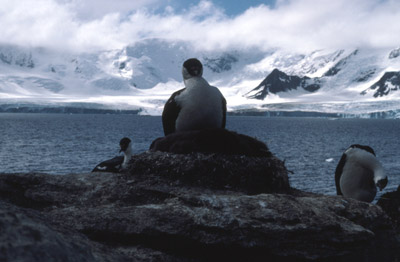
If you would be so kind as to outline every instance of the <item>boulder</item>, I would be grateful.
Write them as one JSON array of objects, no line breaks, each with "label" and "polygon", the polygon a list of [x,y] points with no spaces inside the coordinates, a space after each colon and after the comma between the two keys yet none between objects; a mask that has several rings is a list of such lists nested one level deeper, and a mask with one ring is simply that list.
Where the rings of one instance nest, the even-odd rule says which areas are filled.
[{"label": "boulder", "polygon": [[59,227],[51,225],[48,216],[42,214],[36,210],[21,208],[0,200],[0,261],[36,262],[51,261],[111,261],[122,261],[129,258],[112,250],[108,247],[99,243],[94,243],[82,234],[70,228]]},{"label": "boulder", "polygon": [[389,192],[383,194],[377,202],[377,205],[381,206],[384,211],[389,215],[395,224],[400,234],[400,184],[397,189],[397,191]]},{"label": "boulder", "polygon": [[79,238],[69,234],[65,235],[51,229],[46,223],[46,221],[41,219],[39,213],[32,210],[26,211],[15,206],[0,201],[0,261],[55,261],[59,259],[59,261],[96,261],[93,255],[89,250],[87,244],[79,240]]},{"label": "boulder", "polygon": [[216,190],[229,190],[242,192],[248,194],[270,193],[277,192],[286,193],[290,188],[288,174],[283,162],[275,157],[248,157],[240,155],[205,154],[201,153],[181,154],[175,154],[159,152],[148,152],[135,156],[131,161],[127,173],[141,183],[146,183],[154,188],[159,187],[164,188],[167,184],[168,187],[181,188],[198,187]]},{"label": "boulder", "polygon": [[[202,261],[207,260],[244,261],[393,261],[400,259],[400,246],[391,221],[379,206],[337,196],[325,196],[299,191],[290,187],[287,181],[287,171],[282,162],[274,157],[253,157],[237,155],[205,154],[201,153],[179,154],[164,152],[147,152],[134,156],[127,172],[121,174],[105,173],[71,174],[62,176],[43,174],[0,174],[0,214],[0,228],[0,232],[6,232],[7,237],[2,238],[1,251],[7,250],[4,260],[9,261],[16,257],[21,261],[28,261],[35,251],[25,253],[19,248],[13,248],[17,238],[24,242],[24,249],[33,250],[40,248],[46,254],[41,261],[54,261],[54,250],[62,249],[58,261],[166,261]],[[39,232],[30,234],[21,232],[28,223]],[[38,233],[48,239],[38,238]],[[10,220],[13,215],[19,219]]]}]

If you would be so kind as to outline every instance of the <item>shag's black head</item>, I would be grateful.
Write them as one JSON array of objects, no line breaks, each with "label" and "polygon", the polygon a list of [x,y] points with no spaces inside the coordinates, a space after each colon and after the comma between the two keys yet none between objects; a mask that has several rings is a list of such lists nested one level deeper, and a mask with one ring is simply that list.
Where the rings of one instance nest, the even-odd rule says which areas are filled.
[{"label": "shag's black head", "polygon": [[120,152],[122,152],[126,151],[131,141],[129,138],[125,137],[121,139],[120,142]]},{"label": "shag's black head", "polygon": [[351,148],[358,148],[366,151],[374,155],[375,157],[376,155],[374,151],[371,147],[363,145],[355,144],[354,144],[349,147]]},{"label": "shag's black head", "polygon": [[193,77],[198,76],[202,76],[203,71],[203,67],[201,63],[198,59],[194,58],[190,58],[184,62],[183,66],[186,70],[189,75]]}]

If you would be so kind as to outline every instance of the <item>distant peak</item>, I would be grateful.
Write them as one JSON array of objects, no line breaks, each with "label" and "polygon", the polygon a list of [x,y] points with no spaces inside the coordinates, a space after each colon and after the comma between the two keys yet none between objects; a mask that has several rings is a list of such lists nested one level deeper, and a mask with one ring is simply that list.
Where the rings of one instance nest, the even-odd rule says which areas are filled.
[{"label": "distant peak", "polygon": [[394,59],[400,56],[400,47],[398,48],[397,48],[391,51],[389,55],[389,59]]},{"label": "distant peak", "polygon": [[287,75],[285,73],[276,68],[274,68],[270,74],[271,75]]},{"label": "distant peak", "polygon": [[312,79],[305,77],[301,77],[294,75],[289,75],[275,68],[258,86],[245,95],[246,97],[255,99],[264,100],[269,93],[276,94],[282,92],[286,92],[291,90],[295,90],[302,87],[305,91],[312,92],[317,91],[320,87],[318,78]]}]

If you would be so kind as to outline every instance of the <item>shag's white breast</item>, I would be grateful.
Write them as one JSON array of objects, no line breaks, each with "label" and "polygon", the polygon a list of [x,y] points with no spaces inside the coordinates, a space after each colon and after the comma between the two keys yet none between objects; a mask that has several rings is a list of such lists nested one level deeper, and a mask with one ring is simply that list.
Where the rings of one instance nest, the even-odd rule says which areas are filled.
[{"label": "shag's white breast", "polygon": [[222,126],[223,113],[222,104],[222,95],[216,87],[211,86],[202,78],[196,77],[198,78],[193,78],[186,81],[186,90],[176,97],[176,102],[180,105],[181,109],[176,122],[176,130],[178,131],[193,130],[207,128],[216,128]]},{"label": "shag's white breast", "polygon": [[346,156],[346,161],[344,166],[342,175],[340,179],[340,187],[342,192],[344,196],[353,198],[364,201],[371,202],[374,198],[376,194],[376,188],[374,182],[374,178],[376,169],[381,166],[379,162],[374,155],[364,150],[356,148],[351,148],[345,152]]}]

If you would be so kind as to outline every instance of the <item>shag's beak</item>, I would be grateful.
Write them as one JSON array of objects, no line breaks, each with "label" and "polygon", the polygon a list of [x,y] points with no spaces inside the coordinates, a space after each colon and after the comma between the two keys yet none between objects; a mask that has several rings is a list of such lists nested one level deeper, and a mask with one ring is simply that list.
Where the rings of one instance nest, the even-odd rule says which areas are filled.
[{"label": "shag's beak", "polygon": [[385,188],[388,182],[388,178],[386,177],[383,179],[381,179],[377,181],[376,185],[380,190],[381,191]]}]

